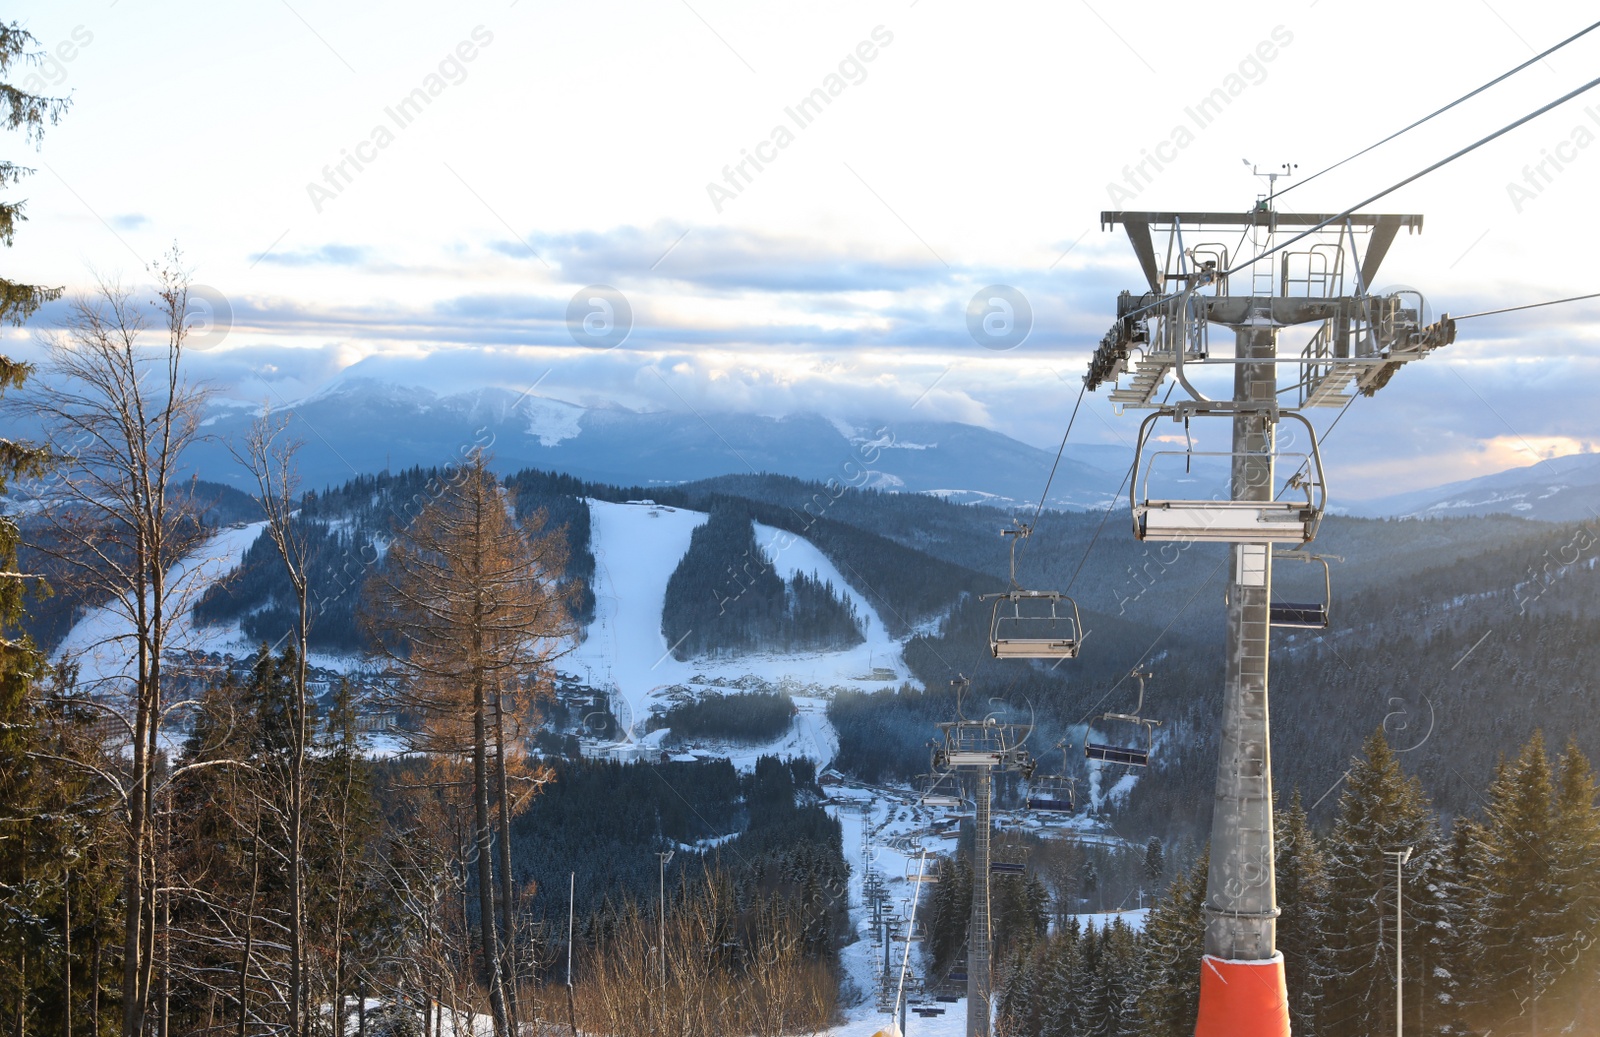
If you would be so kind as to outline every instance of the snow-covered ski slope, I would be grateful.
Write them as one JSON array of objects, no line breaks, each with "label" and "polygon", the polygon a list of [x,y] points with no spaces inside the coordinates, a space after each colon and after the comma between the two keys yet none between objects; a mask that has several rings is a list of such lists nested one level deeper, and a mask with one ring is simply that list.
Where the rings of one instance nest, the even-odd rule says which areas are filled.
[{"label": "snow-covered ski slope", "polygon": [[[802,686],[879,688],[908,678],[900,648],[869,601],[850,587],[828,557],[806,539],[758,523],[756,537],[773,570],[786,580],[801,572],[818,574],[851,600],[866,625],[866,642],[848,650],[814,653],[759,653],[676,660],[661,630],[667,582],[687,550],[692,532],[708,518],[705,513],[645,504],[623,504],[590,500],[591,543],[596,562],[594,585],[597,612],[584,642],[559,664],[568,672],[583,673],[594,687],[614,689],[626,703],[639,735],[653,699],[668,687],[750,675],[771,684],[796,683]],[[801,751],[826,766],[837,740],[822,714],[824,702],[797,696],[801,713],[787,741],[800,740],[797,745],[773,747],[778,753]],[[742,560],[729,559],[734,569]]]},{"label": "snow-covered ski slope", "polygon": [[[223,529],[166,574],[172,592],[167,601],[183,605],[172,619],[167,642],[168,651],[237,651],[241,635],[237,624],[214,628],[195,627],[190,608],[208,585],[217,582],[238,566],[244,553],[266,527],[264,521]],[[69,657],[79,665],[79,686],[95,695],[116,695],[128,692],[124,678],[132,676],[134,647],[131,637],[133,626],[124,603],[111,603],[88,610],[73,626],[54,653],[54,662]]]}]

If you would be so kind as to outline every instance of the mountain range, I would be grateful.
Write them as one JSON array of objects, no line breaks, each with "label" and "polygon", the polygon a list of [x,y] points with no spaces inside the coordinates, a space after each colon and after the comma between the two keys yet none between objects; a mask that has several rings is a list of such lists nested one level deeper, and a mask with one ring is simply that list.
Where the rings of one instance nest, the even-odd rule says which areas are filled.
[{"label": "mountain range", "polygon": [[[491,386],[450,393],[371,377],[347,377],[281,410],[292,414],[291,431],[302,443],[297,462],[305,488],[337,486],[358,475],[448,465],[480,446],[491,451],[496,469],[508,473],[532,467],[598,482],[649,489],[730,475],[774,474],[859,488],[934,495],[959,503],[987,503],[1006,509],[1034,506],[1053,467],[1047,506],[1069,510],[1098,509],[1125,498],[1130,452],[1124,445],[1069,444],[1057,466],[1054,453],[980,426],[951,421],[842,421],[807,412],[777,417],[745,413],[688,411],[639,412],[616,406],[586,406]],[[1600,455],[1579,453],[1477,478],[1360,501],[1335,501],[1335,512],[1366,517],[1436,517],[1505,514],[1560,523],[1600,516]],[[219,399],[205,419],[207,439],[193,447],[188,460],[202,478],[250,492],[254,483],[230,452],[254,420],[255,406]],[[1184,495],[1208,497],[1224,484],[1226,465],[1217,459],[1196,457],[1190,472],[1169,456],[1167,476],[1191,487]]]}]

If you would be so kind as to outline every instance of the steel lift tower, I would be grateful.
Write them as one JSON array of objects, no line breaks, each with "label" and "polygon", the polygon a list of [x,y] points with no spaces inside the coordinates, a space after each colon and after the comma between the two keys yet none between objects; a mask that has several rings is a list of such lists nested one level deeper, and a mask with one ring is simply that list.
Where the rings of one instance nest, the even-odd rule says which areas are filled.
[{"label": "steel lift tower", "polygon": [[943,737],[934,746],[932,768],[935,774],[953,772],[971,777],[973,783],[975,831],[972,906],[968,932],[967,1037],[990,1037],[992,1015],[991,992],[990,859],[992,772],[996,769],[1020,771],[1026,779],[1033,774],[1034,762],[1022,744],[1030,730],[1020,725],[998,723],[993,716],[978,720],[965,719],[960,705],[970,683],[963,677],[951,682],[957,692],[957,719],[937,725]]},{"label": "steel lift tower", "polygon": [[[1454,340],[1453,320],[1423,326],[1424,302],[1415,291],[1375,296],[1369,286],[1398,231],[1420,232],[1421,216],[1346,214],[1336,216],[1276,213],[1269,195],[1248,212],[1103,212],[1102,227],[1122,226],[1144,272],[1148,290],[1120,293],[1117,321],[1099,345],[1084,381],[1088,391],[1115,380],[1112,402],[1152,411],[1141,424],[1130,487],[1134,534],[1139,540],[1229,543],[1224,706],[1211,840],[1197,1037],[1288,1037],[1289,1027],[1283,959],[1274,946],[1276,914],[1268,690],[1269,629],[1308,625],[1318,606],[1272,602],[1273,546],[1299,547],[1313,541],[1326,505],[1326,484],[1316,432],[1302,410],[1343,406],[1384,386],[1399,368]],[[1227,422],[1231,449],[1209,453],[1228,464],[1228,484],[1207,500],[1163,490],[1163,469],[1187,469],[1202,450],[1156,450],[1155,427],[1162,417],[1180,422],[1186,438],[1193,424]],[[1234,349],[1214,352],[1207,332],[1212,324],[1234,330]],[[1279,335],[1295,328],[1305,344],[1280,354]],[[1175,378],[1177,402],[1156,402],[1169,372]],[[1211,399],[1195,383],[1208,374],[1223,385]],[[1231,373],[1231,395],[1216,373]],[[1280,387],[1280,366],[1294,379]]]}]

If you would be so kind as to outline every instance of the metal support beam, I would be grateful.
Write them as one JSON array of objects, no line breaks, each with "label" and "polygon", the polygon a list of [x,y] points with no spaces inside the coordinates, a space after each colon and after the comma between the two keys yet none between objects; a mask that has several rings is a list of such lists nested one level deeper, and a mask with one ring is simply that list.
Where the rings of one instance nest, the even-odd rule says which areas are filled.
[{"label": "metal support beam", "polygon": [[[1231,212],[1101,211],[1101,227],[1137,222],[1150,225],[1165,226],[1179,221],[1184,228],[1203,226],[1301,228],[1323,225],[1336,218],[1338,214],[1291,213],[1266,209],[1257,209],[1243,213]],[[1424,217],[1414,214],[1351,214],[1341,219],[1356,227],[1376,227],[1383,221],[1394,221],[1396,229],[1403,227],[1414,233],[1421,232]]]},{"label": "metal support beam", "polygon": [[971,912],[968,935],[967,1037],[989,1037],[992,1018],[990,960],[991,935],[990,922],[990,848],[992,775],[989,767],[976,767],[974,771],[975,799],[975,816],[974,869]]},{"label": "metal support beam", "polygon": [[1152,291],[1159,294],[1164,290],[1160,269],[1155,258],[1154,247],[1148,223],[1131,218],[1124,221],[1124,228]]},{"label": "metal support beam", "polygon": [[1391,215],[1379,216],[1368,244],[1366,256],[1362,258],[1360,268],[1361,284],[1369,290],[1378,269],[1401,226],[1402,217]]},{"label": "metal support beam", "polygon": [[[1268,655],[1271,549],[1263,545],[1234,544],[1227,590],[1226,665],[1222,728],[1205,907],[1205,953],[1233,961],[1266,961],[1274,957],[1276,915],[1268,705]],[[1234,415],[1232,493],[1234,500],[1270,501],[1275,493],[1272,448],[1273,429],[1265,411],[1241,409]],[[1241,404],[1273,401],[1276,391],[1276,329],[1265,319],[1258,325],[1237,328],[1237,356],[1264,361],[1235,367],[1235,402]]]}]

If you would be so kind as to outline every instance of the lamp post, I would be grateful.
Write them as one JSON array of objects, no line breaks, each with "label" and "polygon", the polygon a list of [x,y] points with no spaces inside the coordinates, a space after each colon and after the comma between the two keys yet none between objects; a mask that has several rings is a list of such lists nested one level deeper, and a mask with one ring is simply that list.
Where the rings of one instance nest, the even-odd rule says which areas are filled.
[{"label": "lamp post", "polygon": [[1403,1037],[1403,999],[1402,982],[1403,974],[1402,955],[1403,865],[1407,863],[1413,851],[1412,846],[1401,849],[1384,851],[1385,855],[1392,856],[1396,859],[1396,926],[1395,933],[1396,955],[1396,1037]]},{"label": "lamp post", "polygon": [[669,850],[657,853],[660,863],[660,921],[658,951],[660,963],[660,980],[663,1011],[665,1007],[666,966],[665,957],[665,917],[664,872],[665,864],[672,859],[675,851]]}]

